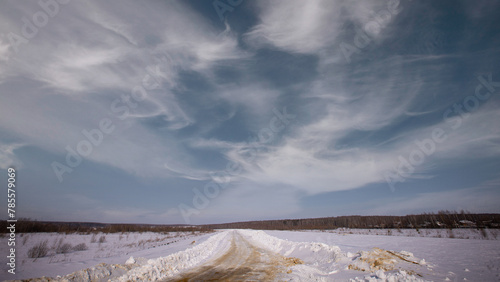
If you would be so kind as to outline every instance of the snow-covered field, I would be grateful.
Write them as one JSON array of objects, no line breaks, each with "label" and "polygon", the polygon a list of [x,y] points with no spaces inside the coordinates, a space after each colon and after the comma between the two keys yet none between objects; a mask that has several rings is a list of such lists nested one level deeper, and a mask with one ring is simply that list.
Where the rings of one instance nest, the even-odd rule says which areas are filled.
[{"label": "snow-covered field", "polygon": [[417,237],[447,238],[470,239],[476,239],[495,240],[500,239],[500,229],[476,229],[472,228],[438,229],[357,229],[339,228],[339,229],[324,231],[327,232],[343,235],[351,234],[372,235],[400,236]]},{"label": "snow-covered field", "polygon": [[[308,240],[338,246],[345,254],[371,251],[375,247],[386,250],[391,250],[402,253],[407,252],[412,253],[414,257],[425,261],[424,267],[419,267],[424,280],[439,281],[500,281],[500,242],[496,240],[464,239],[448,238],[417,237],[349,234],[351,230],[346,233],[339,234],[317,231],[298,232],[280,231],[266,231],[269,235],[294,241],[301,241]],[[340,270],[340,275],[343,271],[346,277],[352,277],[348,271]],[[464,232],[476,233],[470,229],[463,229]],[[366,276],[358,273],[359,278]]]},{"label": "snow-covered field", "polygon": [[[161,279],[167,280],[181,273],[208,265],[234,248],[235,238],[242,238],[235,241],[246,242],[244,248],[252,247],[252,252],[268,255],[274,253],[293,262],[279,265],[282,269],[276,278],[281,281],[378,281],[498,281],[500,277],[500,245],[492,233],[485,237],[481,235],[477,237],[474,230],[464,229],[455,233],[451,239],[436,231],[425,233],[424,229],[419,232],[430,237],[409,237],[413,234],[409,230],[405,235],[397,236],[393,229],[387,237],[387,230],[377,230],[292,231],[224,230],[208,234],[174,233],[166,234],[150,233],[99,234],[92,239],[93,235],[63,234],[50,233],[46,234],[18,234],[16,275],[7,274],[6,256],[2,256],[2,280],[11,279],[22,279],[46,276],[73,279],[104,278],[119,281],[141,281]],[[35,259],[26,257],[28,250],[36,244],[47,240],[50,251],[46,257]],[[88,250],[57,253],[57,249],[67,242],[73,246],[83,243],[87,244]],[[7,239],[2,237],[0,251],[7,255]],[[232,250],[237,254],[252,253],[241,251],[242,245],[239,250]],[[465,238],[486,238],[490,240],[476,239],[458,239],[461,235]],[[384,231],[386,235],[370,235],[379,233]],[[98,241],[104,235],[103,243]],[[366,232],[365,234],[349,234]]]},{"label": "snow-covered field", "polygon": [[[174,232],[166,234],[149,232],[132,232],[134,233],[87,234],[83,235],[77,234],[37,233],[17,234],[16,251],[16,275],[8,274],[7,257],[2,255],[0,260],[1,266],[0,280],[13,279],[24,279],[44,276],[51,277],[68,274],[78,270],[94,266],[104,262],[110,264],[122,264],[131,256],[141,257],[149,259],[167,255],[188,248],[194,240],[204,240],[214,234],[205,234],[186,232]],[[50,249],[47,256],[35,259],[27,257],[29,249],[46,240]],[[57,253],[57,247],[70,243],[73,247],[84,242],[88,249],[83,251],[75,251],[71,250],[67,253]],[[1,254],[7,254],[8,246],[6,237],[1,237],[0,242],[0,250]],[[102,237],[103,242],[98,241]]]}]

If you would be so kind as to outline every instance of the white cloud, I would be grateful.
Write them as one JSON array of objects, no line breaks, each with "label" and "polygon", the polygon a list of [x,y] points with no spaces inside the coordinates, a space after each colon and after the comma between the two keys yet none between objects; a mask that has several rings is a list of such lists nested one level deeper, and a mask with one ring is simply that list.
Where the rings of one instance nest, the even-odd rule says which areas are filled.
[{"label": "white cloud", "polygon": [[[417,150],[423,152],[414,142],[432,138],[433,129],[440,128],[444,130],[448,136],[446,140],[441,143],[435,143],[435,152],[425,158],[423,163],[415,167],[415,172],[408,178],[428,178],[432,176],[437,164],[442,168],[459,160],[478,159],[488,157],[500,156],[500,127],[484,121],[499,119],[498,112],[486,109],[476,113],[467,120],[462,127],[455,131],[451,131],[448,122],[443,122],[418,129],[409,130],[405,135],[383,148],[375,146],[348,148],[335,148],[335,144],[342,135],[335,136],[336,127],[329,131],[326,125],[319,127],[315,124],[306,127],[296,136],[287,138],[283,146],[270,149],[269,153],[262,153],[256,161],[254,165],[250,163],[245,166],[248,172],[244,175],[256,182],[267,183],[284,183],[295,187],[311,194],[325,192],[346,190],[358,188],[373,183],[385,182],[384,174],[394,170],[398,165],[400,156],[408,160],[410,153]],[[231,154],[234,160],[245,163],[244,159],[237,154]],[[481,123],[485,126],[476,126]]]},{"label": "white cloud", "polygon": [[18,169],[23,165],[20,161],[16,156],[14,152],[15,150],[24,146],[26,145],[22,144],[16,143],[13,143],[9,144],[0,144],[0,168],[2,169],[6,169],[12,167],[16,167],[14,168]]},{"label": "white cloud", "polygon": [[10,54],[9,49],[10,45],[2,42],[1,40],[0,42],[0,61],[7,61]]},{"label": "white cloud", "polygon": [[[302,1],[298,0],[296,1],[281,1],[267,2],[263,1],[259,2],[260,17],[261,23],[255,27],[247,35],[247,42],[258,46],[264,44],[271,44],[279,48],[294,52],[307,53],[313,53],[327,46],[332,44],[332,40],[338,35],[341,24],[339,18],[341,15],[341,6],[338,1]],[[326,26],[330,27],[327,29],[323,28]]]},{"label": "white cloud", "polygon": [[[316,81],[311,91],[304,96],[315,100],[302,106],[306,113],[314,113],[314,118],[308,123],[302,124],[304,117],[298,116],[295,122],[302,122],[284,140],[279,146],[266,146],[254,161],[247,162],[241,153],[246,147],[233,147],[227,154],[229,159],[244,164],[246,172],[243,176],[259,183],[280,183],[289,185],[311,194],[360,188],[369,184],[386,182],[384,175],[398,167],[400,157],[407,159],[413,151],[423,151],[414,142],[432,138],[434,128],[443,129],[447,137],[443,143],[435,143],[435,152],[425,157],[424,162],[416,167],[414,173],[407,177],[412,179],[433,177],[435,169],[446,167],[453,164],[458,160],[468,160],[500,156],[500,126],[492,121],[500,119],[494,97],[484,103],[455,129],[450,128],[451,122],[439,119],[429,124],[407,128],[394,135],[390,135],[383,141],[358,144],[353,136],[363,136],[408,119],[408,112],[433,98],[426,95],[424,86],[435,79],[441,79],[432,72],[422,74],[418,68],[413,68],[405,57],[393,57],[392,59],[365,65],[364,69],[356,71],[347,87],[340,83],[344,79],[350,79],[339,70],[336,76]],[[429,115],[438,112],[441,117],[448,108],[454,108],[452,103],[447,108],[443,105],[425,113]],[[386,68],[382,75],[375,73],[377,68]],[[405,70],[412,67],[411,73]],[[352,139],[349,143],[344,138]],[[472,87],[470,95],[475,92]]]},{"label": "white cloud", "polygon": [[[377,18],[381,12],[388,12],[388,1],[334,1],[322,0],[302,1],[298,0],[288,1],[258,1],[258,7],[260,23],[246,34],[248,44],[258,47],[268,44],[287,51],[312,54],[324,52],[326,48],[336,48],[339,41],[337,37],[342,34],[347,24],[353,23],[359,28],[364,29],[366,25],[372,22],[377,22],[378,29],[383,29],[394,19],[395,15],[390,13],[380,19]],[[372,33],[372,37],[380,37],[380,33]]]},{"label": "white cloud", "polygon": [[[178,87],[177,78],[180,71],[194,71],[209,76],[212,64],[247,56],[239,50],[236,37],[229,29],[221,33],[202,17],[181,2],[151,2],[146,5],[132,1],[108,2],[89,2],[75,3],[62,7],[60,13],[35,37],[23,46],[14,59],[7,62],[5,74],[0,72],[1,78],[29,80],[28,84],[22,85],[11,83],[2,90],[4,99],[12,102],[0,104],[2,121],[17,117],[4,125],[8,131],[23,139],[51,152],[66,155],[64,148],[68,145],[74,148],[84,137],[80,131],[98,128],[101,118],[110,117],[117,129],[101,143],[87,159],[117,167],[141,176],[172,177],[180,176],[190,179],[203,179],[203,170],[191,169],[196,160],[182,148],[182,140],[167,139],[142,124],[146,118],[156,119],[165,125],[159,128],[175,131],[196,123],[179,102],[173,91]],[[112,102],[124,95],[129,95],[134,87],[139,86],[150,73],[164,82],[159,89],[149,91],[145,100],[137,103],[137,108],[129,107],[129,113],[124,121],[115,118],[111,109]],[[3,10],[2,19],[11,25],[4,30],[17,30],[17,19]],[[34,7],[27,4],[18,6],[15,10],[29,15]],[[175,172],[165,169],[165,162],[171,167],[175,163]],[[31,109],[23,116],[18,116],[27,109]],[[6,49],[1,45],[0,51]]]}]

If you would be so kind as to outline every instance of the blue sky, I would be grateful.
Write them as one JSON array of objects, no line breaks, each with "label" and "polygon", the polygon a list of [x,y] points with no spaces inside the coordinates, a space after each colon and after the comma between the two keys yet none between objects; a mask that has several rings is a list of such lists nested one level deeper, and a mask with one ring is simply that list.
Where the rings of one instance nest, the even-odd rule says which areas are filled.
[{"label": "blue sky", "polygon": [[[267,219],[317,217],[358,214],[397,215],[444,210],[468,210],[474,212],[500,212],[500,47],[500,1],[298,1],[67,1],[43,0],[39,1],[2,1],[0,14],[0,179],[6,184],[8,167],[17,168],[17,216],[43,220],[145,223],[209,223]],[[0,201],[6,202],[6,193],[1,193]]]}]

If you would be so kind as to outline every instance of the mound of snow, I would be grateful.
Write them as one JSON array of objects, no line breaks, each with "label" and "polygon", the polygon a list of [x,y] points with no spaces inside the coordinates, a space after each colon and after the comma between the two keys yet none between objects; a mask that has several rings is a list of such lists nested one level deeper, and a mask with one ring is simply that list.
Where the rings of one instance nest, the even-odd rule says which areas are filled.
[{"label": "mound of snow", "polygon": [[49,278],[43,277],[39,279],[32,279],[38,281],[59,281],[63,282],[78,281],[106,281],[111,278],[121,276],[135,266],[131,264],[128,265],[112,264],[101,263],[101,264],[95,266],[90,268],[80,270],[62,277],[53,278]]},{"label": "mound of snow", "polygon": [[136,261],[132,255],[125,263],[126,264],[134,264]]},{"label": "mound of snow", "polygon": [[295,242],[282,239],[269,235],[263,231],[247,230],[239,230],[238,232],[251,240],[252,244],[281,254],[287,257],[297,257],[304,261],[304,264],[313,265],[323,272],[329,273],[336,270],[336,266],[335,262],[338,262],[341,258],[345,257],[338,246],[331,246],[323,243],[315,242]]},{"label": "mound of snow", "polygon": [[[421,266],[418,259],[414,257],[412,253],[404,251],[399,252],[384,250],[376,247],[369,251],[362,251],[350,256],[352,260],[347,267],[347,269],[367,272],[371,272],[371,275],[366,276],[363,278],[356,278],[350,281],[426,281],[414,276],[418,273],[410,266]],[[405,270],[396,268],[404,266],[405,268],[409,267],[411,269]],[[398,270],[396,272],[386,272],[386,271]]]},{"label": "mound of snow", "polygon": [[374,274],[368,275],[362,278],[358,277],[349,280],[349,281],[354,282],[368,281],[371,282],[424,282],[427,281],[416,277],[415,275],[411,275],[409,274],[405,271],[401,270],[395,273],[386,273],[381,270],[379,270]]},{"label": "mound of snow", "polygon": [[269,235],[265,231],[249,230],[238,230],[239,233],[243,235],[255,245],[281,254],[285,256],[290,256],[300,258],[306,264],[294,266],[291,274],[286,275],[287,281],[327,281],[344,279],[336,275],[340,274],[342,276],[346,269],[350,269],[368,273],[364,278],[354,278],[352,281],[425,281],[415,276],[413,271],[396,270],[395,268],[398,263],[403,262],[413,265],[419,264],[417,259],[409,252],[402,251],[400,252],[388,251],[376,248],[369,252],[361,251],[354,254],[342,252],[339,247],[317,242],[297,242],[279,238]]},{"label": "mound of snow", "polygon": [[175,275],[182,271],[202,263],[216,253],[222,253],[228,250],[230,245],[230,240],[225,238],[231,234],[227,231],[225,231],[212,236],[202,243],[191,248],[163,257],[148,260],[146,264],[136,267],[119,277],[110,280],[113,281],[147,281],[164,279]]}]

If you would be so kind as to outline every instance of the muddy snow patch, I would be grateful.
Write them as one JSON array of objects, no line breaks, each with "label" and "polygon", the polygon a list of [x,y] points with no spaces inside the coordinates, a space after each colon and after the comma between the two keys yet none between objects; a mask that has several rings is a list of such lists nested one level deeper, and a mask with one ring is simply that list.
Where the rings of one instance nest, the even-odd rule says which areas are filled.
[{"label": "muddy snow patch", "polygon": [[412,253],[403,251],[399,252],[384,250],[376,247],[369,251],[361,251],[354,255],[348,254],[352,261],[348,264],[347,269],[368,272],[372,274],[360,280],[352,280],[355,281],[363,281],[367,280],[372,281],[425,281],[418,277],[423,277],[418,272],[420,266],[425,265],[425,261],[415,258]]}]

